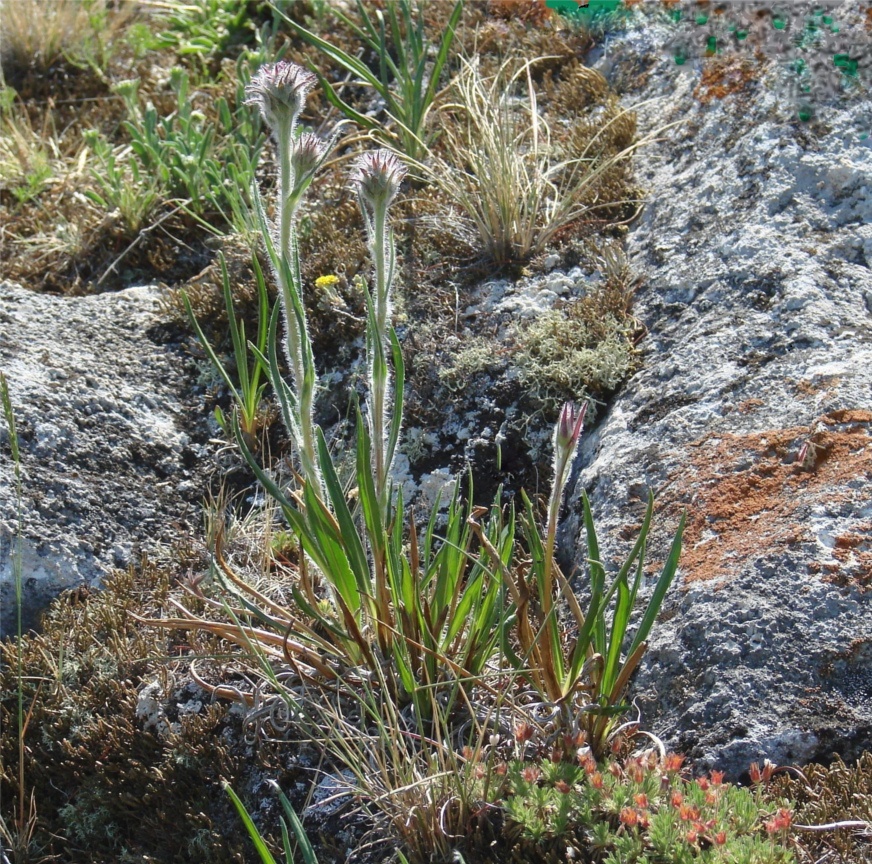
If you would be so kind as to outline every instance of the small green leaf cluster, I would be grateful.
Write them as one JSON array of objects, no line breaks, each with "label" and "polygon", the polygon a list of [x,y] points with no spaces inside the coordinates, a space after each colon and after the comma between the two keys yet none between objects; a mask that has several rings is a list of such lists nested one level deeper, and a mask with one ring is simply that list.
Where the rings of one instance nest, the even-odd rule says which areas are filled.
[{"label": "small green leaf cluster", "polygon": [[[258,443],[258,433],[266,424],[269,413],[264,404],[268,370],[262,355],[266,352],[269,317],[269,301],[265,280],[257,255],[252,254],[252,263],[258,294],[258,314],[257,337],[253,344],[254,352],[250,353],[246,336],[244,319],[237,318],[226,263],[222,254],[219,258],[221,269],[223,294],[230,330],[238,388],[234,383],[226,367],[209,341],[196,318],[190,301],[185,291],[181,294],[187,315],[204,350],[231,393],[240,429],[249,447],[256,450]],[[214,413],[217,424],[226,432],[230,432],[230,424],[220,408],[216,406]]]},{"label": "small green leaf cluster", "polygon": [[198,0],[198,3],[175,4],[162,22],[164,29],[151,40],[156,47],[173,49],[180,57],[196,57],[204,60],[223,54],[231,43],[244,41],[253,30],[247,0]]},{"label": "small green leaf cluster", "polygon": [[142,225],[159,199],[171,199],[204,226],[231,227],[243,234],[251,234],[251,203],[249,193],[254,177],[259,153],[265,140],[258,118],[244,108],[232,109],[224,96],[214,100],[214,121],[193,107],[190,79],[187,70],[177,67],[170,71],[170,83],[177,107],[169,114],[161,117],[153,103],[141,107],[137,80],[122,81],[114,88],[124,101],[127,113],[123,126],[129,139],[126,162],[122,165],[121,156],[102,137],[94,133],[87,140],[102,170],[93,172],[100,188],[88,195],[94,202],[109,209],[119,209],[131,227]]}]

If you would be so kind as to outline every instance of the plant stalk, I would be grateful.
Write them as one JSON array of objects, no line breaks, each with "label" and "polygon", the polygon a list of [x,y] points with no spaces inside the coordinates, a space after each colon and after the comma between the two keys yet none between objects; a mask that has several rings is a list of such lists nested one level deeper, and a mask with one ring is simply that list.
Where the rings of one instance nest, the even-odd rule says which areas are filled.
[{"label": "plant stalk", "polygon": [[317,467],[315,436],[313,418],[314,393],[313,378],[306,374],[304,341],[308,339],[304,321],[298,320],[297,309],[303,302],[298,255],[295,238],[295,225],[297,202],[293,196],[295,178],[291,162],[291,147],[293,135],[293,117],[281,117],[276,130],[280,160],[279,221],[279,253],[282,265],[277,274],[281,288],[286,328],[286,353],[299,397],[298,422],[302,439],[299,443],[301,464],[305,478],[321,493],[320,473]]},{"label": "plant stalk", "polygon": [[[382,204],[374,208],[373,218],[374,238],[373,249],[376,293],[375,304],[376,331],[374,338],[373,352],[378,351],[383,358],[387,368],[387,342],[386,335],[389,301],[388,295],[389,287],[386,269],[385,253],[387,205]],[[387,376],[377,376],[371,373],[371,389],[373,401],[372,414],[376,492],[384,513],[385,511],[385,497],[387,489],[387,440],[386,431],[388,419],[387,388]],[[375,367],[371,362],[371,371]]]}]

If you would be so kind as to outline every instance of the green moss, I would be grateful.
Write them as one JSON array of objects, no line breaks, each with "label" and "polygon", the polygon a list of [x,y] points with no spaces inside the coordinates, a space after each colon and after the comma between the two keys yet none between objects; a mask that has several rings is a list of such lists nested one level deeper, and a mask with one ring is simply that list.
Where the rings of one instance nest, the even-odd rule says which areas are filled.
[{"label": "green moss", "polygon": [[482,337],[475,337],[467,342],[466,347],[453,354],[447,366],[439,370],[439,377],[452,392],[461,392],[468,387],[469,379],[493,367],[498,362],[497,355],[500,347],[493,341]]}]

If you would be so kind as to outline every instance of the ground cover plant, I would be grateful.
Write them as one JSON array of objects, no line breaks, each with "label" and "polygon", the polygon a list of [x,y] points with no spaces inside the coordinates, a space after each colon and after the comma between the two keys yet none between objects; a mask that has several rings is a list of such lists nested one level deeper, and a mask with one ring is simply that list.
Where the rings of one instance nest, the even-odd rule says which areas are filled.
[{"label": "ground cover plant", "polygon": [[[810,860],[793,832],[796,794],[759,781],[751,790],[726,784],[716,772],[700,779],[648,734],[625,702],[625,689],[678,567],[682,524],[677,522],[669,555],[655,573],[644,562],[655,502],[651,501],[621,567],[605,572],[590,503],[583,499],[587,567],[566,575],[556,562],[558,524],[585,417],[585,395],[615,388],[632,366],[631,282],[617,253],[597,250],[608,278],[602,293],[558,309],[519,338],[517,362],[553,407],[548,500],[494,491],[480,506],[473,476],[424,512],[407,506],[390,470],[403,449],[412,365],[406,352],[416,325],[408,283],[428,287],[426,271],[409,269],[428,247],[409,227],[426,206],[450,213],[459,201],[436,187],[410,191],[405,168],[428,151],[442,161],[464,157],[449,141],[456,104],[444,103],[445,141],[429,136],[394,106],[388,124],[370,129],[399,153],[347,138],[313,110],[315,78],[302,66],[273,61],[281,52],[317,64],[330,55],[342,66],[359,37],[380,88],[395,99],[410,98],[422,125],[441,81],[467,87],[468,62],[447,49],[471,38],[458,12],[457,33],[435,40],[424,7],[389,2],[382,16],[350,18],[329,38],[345,48],[307,50],[262,5],[212,0],[134,22],[152,27],[166,83],[113,81],[114,126],[46,150],[43,160],[60,175],[82,162],[84,205],[113,216],[115,275],[141,253],[161,255],[153,235],[204,245],[189,266],[209,262],[212,296],[200,280],[166,302],[180,312],[229,395],[215,415],[234,452],[266,493],[268,506],[239,514],[221,502],[212,509],[208,545],[194,552],[181,541],[166,562],[115,575],[102,594],[71,594],[54,606],[42,633],[4,644],[2,678],[3,839],[18,860],[159,861],[322,860],[404,861],[779,862]],[[532,258],[600,219],[580,195],[562,215],[535,208],[519,241],[511,213],[498,212],[473,244],[471,257],[488,250],[489,264],[535,265]],[[610,142],[590,189],[613,170],[615,221],[622,222],[634,122],[611,103],[601,128],[583,124],[562,142],[578,155],[531,165],[524,189],[568,171],[573,186],[596,142]],[[343,425],[326,425],[320,342],[340,320],[363,343]],[[582,83],[602,97],[604,83],[572,62],[523,63],[523,136],[529,133],[537,98],[560,107]],[[19,219],[46,219],[56,192],[46,169],[26,160],[0,202]],[[344,822],[314,824],[313,789],[324,782],[362,824],[350,848],[328,840]],[[11,95],[7,118],[22,147],[37,147],[30,106]],[[610,339],[625,366],[590,371],[579,356]],[[323,36],[335,21],[315,3],[309,16],[289,3],[281,9]],[[344,115],[362,117],[369,95],[339,87]],[[507,31],[542,57],[541,35],[512,23]],[[504,60],[483,50],[480,68],[496,82]],[[351,182],[358,204],[332,207],[337,188]],[[366,251],[354,267],[337,251],[355,247]],[[583,323],[586,339],[573,344],[565,332]],[[503,21],[480,8],[468,10],[473,20]],[[446,163],[482,181],[466,162]],[[428,57],[422,29],[439,48]],[[507,238],[496,254],[490,235]]]}]

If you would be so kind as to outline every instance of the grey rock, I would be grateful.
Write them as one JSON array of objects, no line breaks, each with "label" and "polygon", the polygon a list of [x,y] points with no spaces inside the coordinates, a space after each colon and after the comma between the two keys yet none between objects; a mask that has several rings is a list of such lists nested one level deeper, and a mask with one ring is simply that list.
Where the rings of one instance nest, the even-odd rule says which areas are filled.
[{"label": "grey rock", "polygon": [[[689,514],[681,568],[631,692],[646,727],[693,757],[699,769],[718,767],[738,778],[752,761],[803,762],[841,752],[847,759],[872,746],[872,526],[868,491],[872,467],[872,329],[868,177],[872,140],[858,136],[868,104],[858,100],[823,107],[813,128],[802,127],[772,89],[773,67],[739,94],[703,105],[694,95],[700,73],[658,57],[650,28],[613,37],[601,68],[614,79],[630,79],[629,69],[645,56],[649,72],[642,88],[624,97],[628,105],[667,92],[668,99],[640,110],[643,129],[681,121],[636,162],[649,195],[645,211],[629,234],[628,253],[642,280],[635,310],[648,328],[643,364],[583,443],[578,484],[571,501],[587,489],[609,566],[616,567],[643,510],[646,487],[655,490],[657,505],[649,560],[662,563],[681,512]],[[584,574],[583,534],[577,505],[572,505],[563,531],[579,574]]]},{"label": "grey rock", "polygon": [[[23,626],[34,627],[42,610],[60,591],[81,585],[97,585],[112,568],[136,564],[144,552],[155,552],[161,543],[172,541],[187,524],[196,525],[209,469],[207,432],[192,395],[197,370],[184,348],[159,332],[163,323],[157,287],[132,288],[115,293],[76,298],[40,295],[8,283],[1,283],[0,300],[4,323],[0,335],[0,367],[8,378],[19,438],[22,464],[21,562]],[[4,423],[0,439],[0,633],[15,632],[17,614],[14,581],[19,523],[8,436]]]}]

